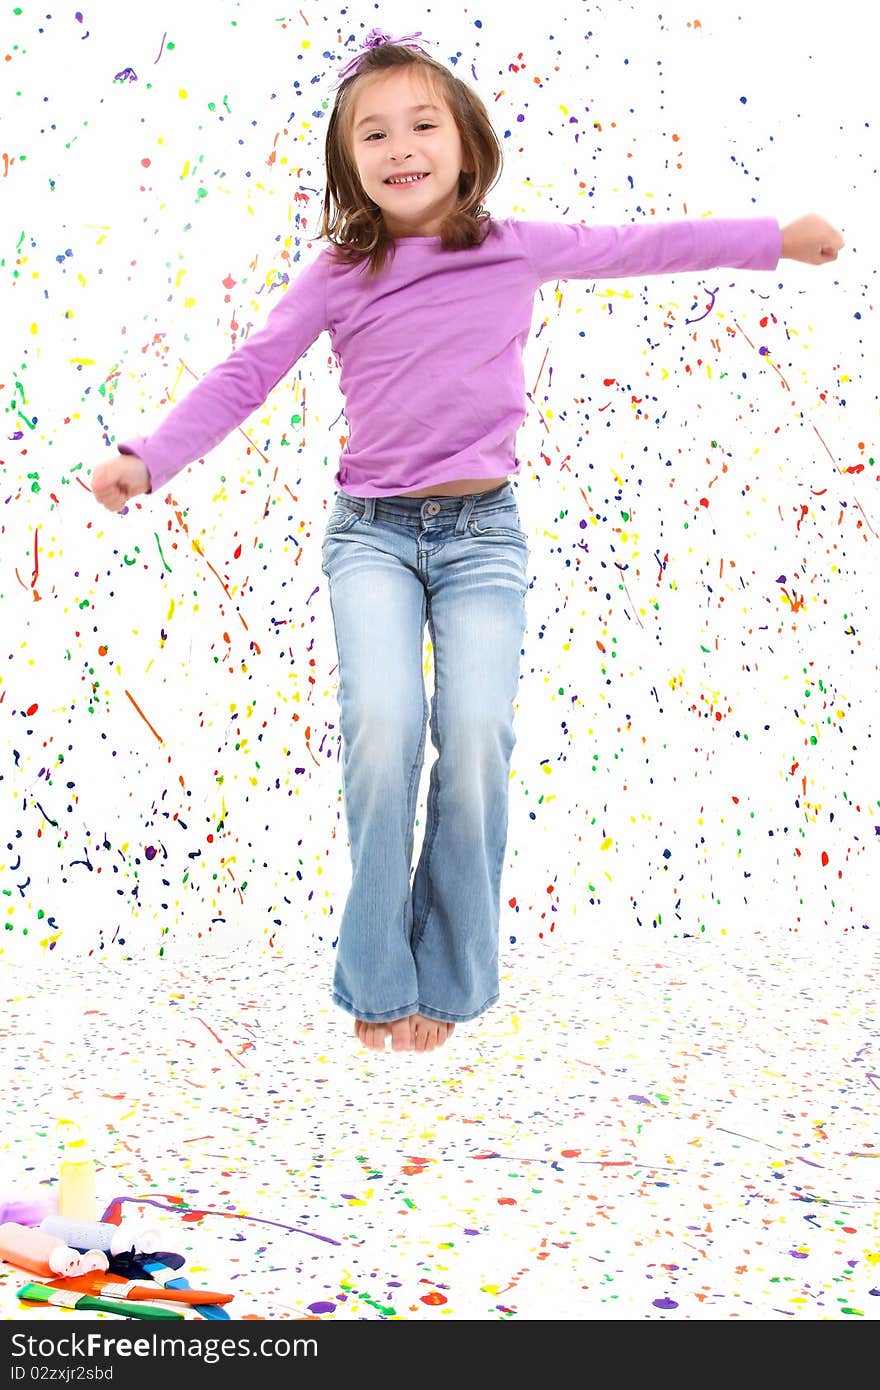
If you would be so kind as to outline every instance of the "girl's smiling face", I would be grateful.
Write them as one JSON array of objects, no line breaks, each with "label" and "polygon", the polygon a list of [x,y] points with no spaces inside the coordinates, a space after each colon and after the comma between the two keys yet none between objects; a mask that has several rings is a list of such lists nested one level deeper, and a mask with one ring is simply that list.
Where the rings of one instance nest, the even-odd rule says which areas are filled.
[{"label": "girl's smiling face", "polygon": [[[357,94],[352,119],[351,152],[365,194],[380,208],[388,233],[393,237],[438,235],[443,220],[456,206],[463,154],[459,131],[452,114],[441,95],[432,92],[425,75],[414,65],[364,80]],[[421,174],[417,180],[393,185],[388,179]]]}]

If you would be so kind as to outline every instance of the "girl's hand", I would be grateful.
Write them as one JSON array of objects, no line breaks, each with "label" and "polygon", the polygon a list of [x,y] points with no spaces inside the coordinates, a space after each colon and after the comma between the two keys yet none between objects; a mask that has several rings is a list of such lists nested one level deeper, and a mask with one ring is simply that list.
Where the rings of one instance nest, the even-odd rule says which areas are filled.
[{"label": "girl's hand", "polygon": [[132,497],[150,491],[150,479],[146,465],[134,454],[118,454],[115,458],[101,463],[94,470],[91,482],[92,490],[96,500],[110,511],[121,512]]},{"label": "girl's hand", "polygon": [[809,214],[787,225],[782,231],[782,244],[781,257],[816,265],[836,260],[838,251],[845,243],[840,233],[824,219],[814,214]]}]

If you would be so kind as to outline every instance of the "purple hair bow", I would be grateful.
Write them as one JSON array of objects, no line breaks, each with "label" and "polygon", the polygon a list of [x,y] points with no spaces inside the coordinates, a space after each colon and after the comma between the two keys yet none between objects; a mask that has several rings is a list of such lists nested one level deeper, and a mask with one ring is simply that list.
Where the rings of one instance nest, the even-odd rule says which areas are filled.
[{"label": "purple hair bow", "polygon": [[380,29],[375,28],[367,34],[361,45],[362,52],[358,54],[340,70],[340,78],[344,79],[356,71],[363,59],[364,51],[386,44],[396,44],[420,51],[420,46],[411,41],[421,36],[422,31],[399,38],[395,38]]}]

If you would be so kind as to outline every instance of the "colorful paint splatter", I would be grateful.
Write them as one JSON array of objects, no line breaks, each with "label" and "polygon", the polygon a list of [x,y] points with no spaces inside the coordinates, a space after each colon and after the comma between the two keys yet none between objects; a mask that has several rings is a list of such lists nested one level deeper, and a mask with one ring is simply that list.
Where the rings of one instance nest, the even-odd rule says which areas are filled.
[{"label": "colorful paint splatter", "polygon": [[[880,1314],[880,1247],[876,1227],[876,963],[867,938],[812,947],[753,936],[723,941],[597,943],[590,951],[554,940],[551,949],[506,951],[501,969],[506,1001],[429,1055],[357,1052],[333,1005],[316,1003],[324,953],[314,945],[296,959],[146,966],[133,990],[130,969],[109,959],[48,972],[39,983],[23,965],[7,970],[2,1049],[16,1061],[4,1091],[4,1174],[51,1199],[59,1187],[58,1113],[82,1117],[96,1169],[97,1213],[157,1227],[162,1249],[178,1253],[191,1286],[234,1293],[229,1316],[274,1319],[872,1319]],[[13,1317],[21,1274],[0,1263],[0,1306]]]},{"label": "colorful paint splatter", "polygon": [[[98,1153],[102,1201],[161,1201],[151,1213],[203,1282],[232,1281],[240,1317],[871,1318],[878,1302],[872,1000],[880,798],[872,718],[880,686],[871,619],[879,541],[876,265],[864,174],[875,151],[869,51],[809,0],[793,27],[753,0],[721,15],[676,3],[634,23],[635,7],[562,3],[512,23],[501,2],[449,9],[359,4],[284,12],[261,3],[142,8],[6,5],[2,13],[0,302],[5,328],[0,374],[0,911],[6,1031],[4,1161],[10,1182],[54,1183],[54,1118],[63,1100],[79,1100]],[[335,360],[322,337],[248,422],[159,496],[111,517],[90,496],[90,471],[248,335],[318,247],[325,127],[338,68],[374,24],[424,32],[433,53],[479,91],[503,140],[506,168],[489,204],[497,215],[609,223],[685,217],[821,214],[843,229],[848,248],[836,265],[543,286],[525,358],[530,410],[518,439],[517,497],[532,555],[502,912],[506,997],[429,1059],[361,1053],[327,994],[348,873],[333,631],[319,551],[344,424]],[[4,1312],[17,1318],[16,1280],[0,1265]],[[832,124],[807,93],[834,92]],[[417,808],[417,855],[429,764]]]}]

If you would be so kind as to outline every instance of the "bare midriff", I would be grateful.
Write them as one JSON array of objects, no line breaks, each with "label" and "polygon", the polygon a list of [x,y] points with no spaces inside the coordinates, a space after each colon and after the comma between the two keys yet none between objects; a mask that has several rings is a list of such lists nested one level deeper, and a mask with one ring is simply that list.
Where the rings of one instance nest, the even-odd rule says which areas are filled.
[{"label": "bare midriff", "polygon": [[403,493],[396,495],[410,497],[455,496],[471,495],[496,489],[508,481],[507,476],[494,479],[457,480],[436,484],[432,487]]}]

